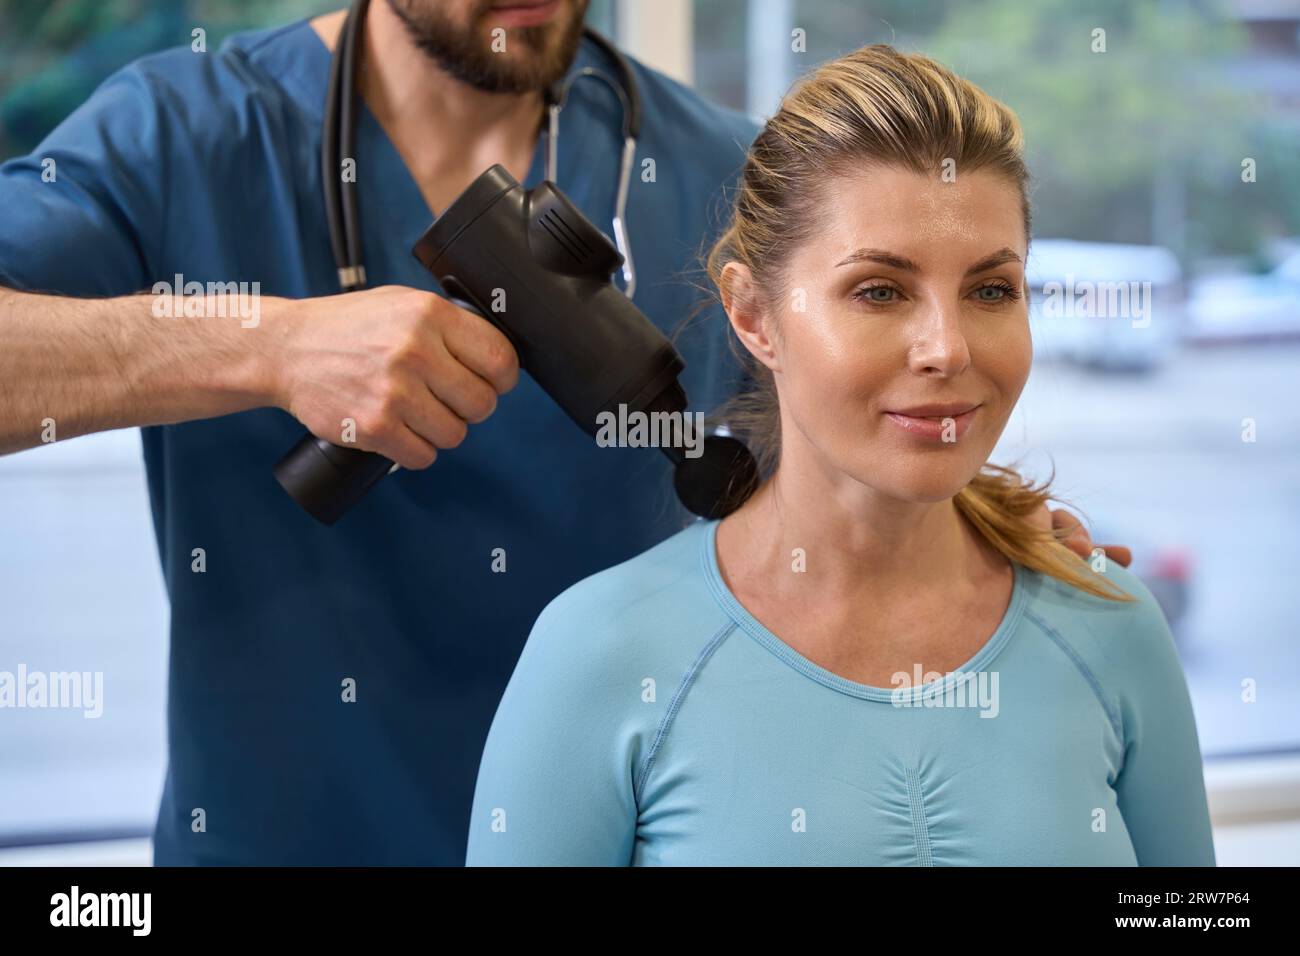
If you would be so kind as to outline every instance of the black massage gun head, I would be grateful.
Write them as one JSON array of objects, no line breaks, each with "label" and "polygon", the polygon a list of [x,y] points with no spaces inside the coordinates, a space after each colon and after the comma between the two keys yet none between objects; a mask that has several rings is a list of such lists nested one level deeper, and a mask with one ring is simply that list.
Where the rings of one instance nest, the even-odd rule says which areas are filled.
[{"label": "black massage gun head", "polygon": [[[673,444],[663,446],[662,450],[674,465],[674,487],[680,502],[693,514],[711,520],[721,518],[735,510],[754,492],[760,481],[759,469],[755,458],[743,442],[725,432],[705,435],[698,455],[690,458],[683,447]],[[692,418],[686,411],[688,397],[675,379],[645,408],[651,414],[687,415],[688,428]]]},{"label": "black massage gun head", "polygon": [[734,511],[753,493],[759,482],[759,470],[753,455],[742,441],[727,435],[710,435],[703,441],[703,453],[697,458],[673,456],[676,463],[674,484],[679,500],[692,513],[709,520],[719,519]]}]

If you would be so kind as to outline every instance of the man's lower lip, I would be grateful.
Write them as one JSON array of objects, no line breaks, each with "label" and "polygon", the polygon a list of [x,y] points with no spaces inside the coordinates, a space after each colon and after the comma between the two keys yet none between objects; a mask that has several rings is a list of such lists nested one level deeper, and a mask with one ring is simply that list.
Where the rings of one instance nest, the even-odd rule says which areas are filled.
[{"label": "man's lower lip", "polygon": [[953,440],[960,439],[968,430],[973,418],[980,406],[960,414],[939,419],[934,419],[909,416],[886,411],[886,417],[910,434],[926,439],[942,439],[949,434]]},{"label": "man's lower lip", "polygon": [[560,0],[550,0],[550,2],[533,6],[511,6],[507,5],[491,8],[490,14],[493,22],[504,26],[528,26],[540,24],[550,19],[559,8]]}]

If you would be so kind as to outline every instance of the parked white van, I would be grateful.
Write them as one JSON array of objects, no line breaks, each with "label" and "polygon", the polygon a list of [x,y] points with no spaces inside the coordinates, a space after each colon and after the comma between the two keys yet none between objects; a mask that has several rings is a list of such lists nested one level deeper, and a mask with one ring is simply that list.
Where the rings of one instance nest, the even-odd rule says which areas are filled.
[{"label": "parked white van", "polygon": [[1030,321],[1036,356],[1065,359],[1093,367],[1109,369],[1148,370],[1157,367],[1174,352],[1182,338],[1185,312],[1182,272],[1174,255],[1164,247],[1037,238],[1030,245],[1026,274],[1030,300]]}]

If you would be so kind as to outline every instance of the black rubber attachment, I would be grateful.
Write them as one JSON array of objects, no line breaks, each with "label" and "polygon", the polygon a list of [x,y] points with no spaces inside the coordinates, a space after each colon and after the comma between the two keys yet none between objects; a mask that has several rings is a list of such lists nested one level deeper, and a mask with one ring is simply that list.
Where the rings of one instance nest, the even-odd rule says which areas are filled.
[{"label": "black rubber attachment", "polygon": [[735,510],[754,492],[760,480],[757,464],[752,454],[742,441],[730,436],[712,435],[704,439],[703,454],[697,458],[683,457],[677,465],[674,476],[674,486],[680,501],[690,512],[710,520],[721,518]]},{"label": "black rubber attachment", "polygon": [[325,525],[332,525],[374,485],[392,469],[394,462],[376,453],[334,445],[307,433],[274,467],[275,477],[288,494],[305,510]]}]

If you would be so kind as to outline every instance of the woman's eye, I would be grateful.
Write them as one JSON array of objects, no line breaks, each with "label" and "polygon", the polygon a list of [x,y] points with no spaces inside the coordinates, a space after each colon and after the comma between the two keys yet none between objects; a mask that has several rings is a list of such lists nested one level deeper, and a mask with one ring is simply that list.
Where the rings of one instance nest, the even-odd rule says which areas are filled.
[{"label": "woman's eye", "polygon": [[[885,285],[861,287],[853,297],[874,304],[893,304],[900,301],[902,293],[896,287]],[[987,304],[998,304],[1016,299],[1018,295],[1017,290],[1005,285],[993,284],[980,287],[974,293],[978,300]]]},{"label": "woman's eye", "polygon": [[898,291],[888,286],[873,286],[861,289],[857,294],[857,297],[873,303],[882,304],[887,304],[893,301]]},{"label": "woman's eye", "polygon": [[976,294],[979,299],[987,303],[996,303],[1015,298],[1016,294],[1014,290],[1006,286],[1000,285],[986,285],[976,290]]}]

